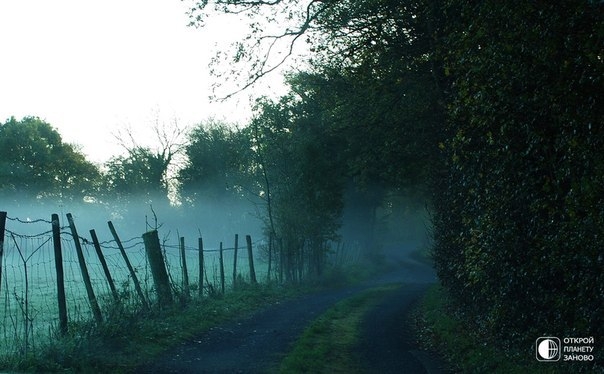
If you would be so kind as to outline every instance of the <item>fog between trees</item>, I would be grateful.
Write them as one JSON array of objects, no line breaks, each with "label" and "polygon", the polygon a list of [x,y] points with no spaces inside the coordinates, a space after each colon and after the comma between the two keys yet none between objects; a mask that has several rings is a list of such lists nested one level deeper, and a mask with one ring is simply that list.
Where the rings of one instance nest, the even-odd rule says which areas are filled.
[{"label": "fog between trees", "polygon": [[[106,229],[106,221],[111,220],[125,238],[138,237],[144,232],[157,227],[166,240],[176,241],[180,235],[194,241],[200,234],[208,247],[217,247],[220,242],[231,243],[235,234],[250,235],[263,247],[265,261],[270,257],[274,272],[281,267],[290,269],[280,275],[291,281],[322,274],[330,252],[348,247],[354,260],[368,256],[377,259],[384,241],[411,241],[424,236],[424,224],[417,223],[401,236],[392,235],[400,230],[387,222],[412,219],[423,206],[389,193],[381,187],[357,185],[346,173],[342,158],[330,157],[324,153],[328,138],[294,123],[278,123],[278,107],[273,103],[265,102],[266,107],[249,127],[242,129],[210,121],[193,128],[187,135],[177,128],[155,128],[151,131],[158,145],[155,149],[140,147],[133,139],[124,141],[127,155],[114,157],[100,167],[91,163],[73,146],[62,142],[61,137],[49,124],[37,118],[10,119],[0,127],[3,154],[2,209],[21,219],[49,219],[51,213],[72,213],[79,227],[86,230],[94,228],[101,232]],[[284,252],[288,262],[276,262]],[[167,133],[180,135],[170,139]]]}]

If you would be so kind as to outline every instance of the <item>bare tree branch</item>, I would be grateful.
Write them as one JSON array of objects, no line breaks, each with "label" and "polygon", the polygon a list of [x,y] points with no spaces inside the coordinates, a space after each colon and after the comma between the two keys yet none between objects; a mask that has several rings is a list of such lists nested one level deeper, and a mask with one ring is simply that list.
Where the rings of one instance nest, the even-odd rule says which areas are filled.
[{"label": "bare tree branch", "polygon": [[[265,18],[261,23],[273,25],[283,23],[285,28],[283,32],[275,34],[264,34],[255,20],[249,23],[250,33],[245,41],[234,43],[231,47],[232,61],[242,67],[237,71],[231,71],[227,73],[218,73],[216,69],[212,69],[216,78],[232,79],[248,69],[249,72],[244,81],[235,89],[227,94],[215,97],[215,100],[224,101],[246,90],[268,75],[280,68],[294,55],[295,47],[301,36],[305,35],[312,30],[316,30],[313,25],[323,13],[333,6],[335,2],[322,0],[307,0],[306,5],[296,0],[253,1],[241,0],[217,0],[213,2],[203,1],[195,8],[188,12],[191,18],[197,20],[196,26],[203,26],[201,18],[210,13],[206,8],[212,4],[215,10],[227,14],[240,14],[247,13],[252,19]],[[223,53],[219,51],[213,61],[214,67],[224,63],[224,59],[218,57]],[[292,27],[291,23],[294,22],[295,14],[299,14],[299,21],[297,26]],[[285,50],[279,49],[280,43],[287,43]],[[275,56],[281,53],[285,54],[275,60]],[[279,17],[283,18],[282,22],[274,21]],[[215,84],[215,89],[219,86],[223,84]],[[246,62],[249,66],[245,67]]]}]

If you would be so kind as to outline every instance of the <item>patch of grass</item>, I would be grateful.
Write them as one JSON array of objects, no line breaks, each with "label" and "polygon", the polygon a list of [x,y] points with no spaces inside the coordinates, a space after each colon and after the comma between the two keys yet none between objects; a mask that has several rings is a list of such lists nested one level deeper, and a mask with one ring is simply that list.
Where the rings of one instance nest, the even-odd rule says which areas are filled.
[{"label": "patch of grass", "polygon": [[378,273],[379,269],[375,266],[371,264],[359,264],[361,263],[344,266],[334,266],[328,267],[324,273],[319,277],[312,280],[309,284],[309,286],[319,289],[335,289],[359,283]]},{"label": "patch of grass", "polygon": [[443,353],[450,366],[461,372],[468,373],[503,373],[507,374],[544,373],[562,373],[573,372],[572,368],[562,362],[556,363],[542,363],[535,360],[534,355],[529,349],[514,351],[498,347],[468,328],[466,323],[455,317],[450,305],[447,292],[437,285],[430,288],[414,313],[416,332],[421,344],[426,348]]},{"label": "patch of grass", "polygon": [[398,287],[390,286],[368,290],[338,303],[315,320],[303,333],[296,343],[291,351],[282,361],[276,372],[285,373],[348,373],[352,374],[361,372],[361,362],[353,354],[353,350],[359,339],[359,328],[363,317],[370,308],[383,298],[387,293]]}]

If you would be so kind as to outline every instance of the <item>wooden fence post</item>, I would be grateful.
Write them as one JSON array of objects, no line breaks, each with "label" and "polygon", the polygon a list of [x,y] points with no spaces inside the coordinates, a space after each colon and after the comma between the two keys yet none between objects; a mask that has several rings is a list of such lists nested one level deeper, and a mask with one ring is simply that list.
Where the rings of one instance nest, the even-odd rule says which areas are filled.
[{"label": "wooden fence post", "polygon": [[62,257],[62,249],[60,235],[60,226],[58,214],[52,214],[51,217],[53,237],[54,254],[57,279],[57,295],[59,315],[59,331],[61,335],[65,335],[67,333],[68,325],[68,320],[65,291],[64,282],[64,273]]},{"label": "wooden fence post", "polygon": [[204,278],[204,263],[203,244],[203,240],[200,236],[200,238],[198,238],[199,256],[199,296],[201,297],[203,296]]},{"label": "wooden fence post", "polygon": [[144,242],[145,248],[156,290],[160,307],[171,305],[173,301],[169,279],[162,253],[158,233],[156,229],[143,234],[142,237]]},{"label": "wooden fence post", "polygon": [[272,230],[269,234],[268,251],[268,261],[267,278],[267,282],[271,281],[272,264],[273,250],[273,234]]},{"label": "wooden fence post", "polygon": [[250,271],[250,280],[253,284],[257,284],[257,282],[254,265],[251,236],[250,235],[246,235],[246,241],[248,253],[248,259]]},{"label": "wooden fence post", "polygon": [[183,284],[183,290],[185,298],[188,299],[190,298],[190,291],[188,273],[186,260],[185,245],[185,238],[181,236],[180,241],[180,251],[182,268]]},{"label": "wooden fence post", "polygon": [[108,220],[108,225],[111,232],[117,244],[121,254],[125,262],[133,281],[137,294],[139,297],[144,308],[149,310],[149,306],[146,299],[141,287],[139,281],[126,253],[124,248],[118,235],[112,222]]},{"label": "wooden fence post", "polygon": [[238,234],[235,234],[234,256],[233,267],[233,289],[236,289],[237,283],[237,267],[238,247]]},{"label": "wooden fence post", "polygon": [[278,243],[278,249],[277,253],[279,257],[278,262],[279,260],[279,275],[278,273],[279,279],[279,283],[281,284],[283,283],[284,269],[285,262],[284,259],[283,241],[282,238],[279,238]]},{"label": "wooden fence post", "polygon": [[96,253],[98,257],[109,285],[111,291],[115,301],[119,301],[119,297],[113,280],[108,267],[104,256],[102,252],[100,244],[98,238],[94,229],[90,229],[90,233]]},{"label": "wooden fence post", "polygon": [[1,210],[0,215],[0,289],[1,291],[2,277],[2,263],[4,248],[5,226],[6,222],[7,212]]},{"label": "wooden fence post", "polygon": [[221,289],[223,295],[225,292],[225,277],[224,268],[223,249],[223,244],[224,243],[220,242],[219,253],[219,261],[220,271]]},{"label": "wooden fence post", "polygon": [[66,214],[73,237],[77,255],[79,264],[81,270],[82,276],[85,286],[93,315],[97,323],[102,323],[102,314],[93,290],[83,253],[78,233],[71,213]]}]

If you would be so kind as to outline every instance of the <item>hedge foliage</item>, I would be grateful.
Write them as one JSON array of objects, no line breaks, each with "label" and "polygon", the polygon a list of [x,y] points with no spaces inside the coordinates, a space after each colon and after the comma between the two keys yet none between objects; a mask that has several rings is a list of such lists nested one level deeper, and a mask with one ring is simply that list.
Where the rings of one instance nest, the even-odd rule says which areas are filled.
[{"label": "hedge foliage", "polygon": [[468,318],[475,320],[485,334],[510,344],[550,335],[604,337],[604,105],[602,95],[604,84],[603,7],[601,2],[577,1],[547,2],[470,2],[448,1],[446,11],[459,22],[449,24],[442,54],[445,75],[451,80],[452,91],[448,109],[451,120],[447,128],[448,140],[440,144],[446,172],[438,181],[434,198],[435,258],[437,270],[442,281],[464,306]]}]

